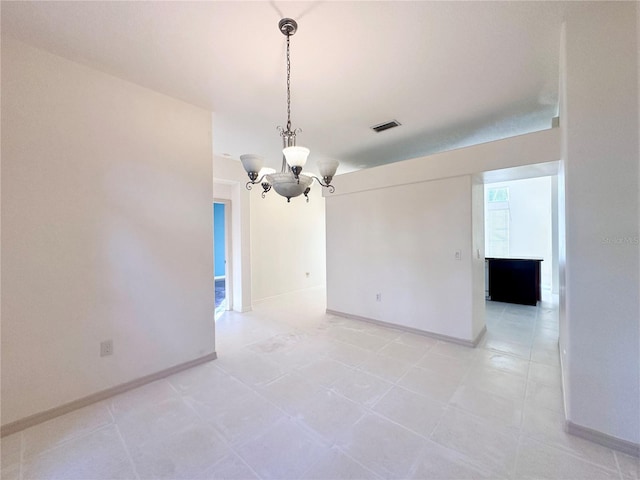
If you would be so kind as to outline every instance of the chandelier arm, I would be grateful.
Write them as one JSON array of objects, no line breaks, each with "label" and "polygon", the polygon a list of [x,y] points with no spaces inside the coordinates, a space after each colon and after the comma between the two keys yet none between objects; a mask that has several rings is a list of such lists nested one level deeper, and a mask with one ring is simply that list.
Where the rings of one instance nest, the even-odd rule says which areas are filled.
[{"label": "chandelier arm", "polygon": [[250,180],[250,181],[246,183],[246,189],[248,190],[252,190],[252,185],[261,184],[263,179],[270,174],[264,174],[258,179],[254,180]]},{"label": "chandelier arm", "polygon": [[328,189],[330,193],[334,193],[335,191],[335,187],[329,183],[323,183],[321,179],[318,177],[314,175],[307,175],[311,178],[314,179],[323,187],[328,188]]}]

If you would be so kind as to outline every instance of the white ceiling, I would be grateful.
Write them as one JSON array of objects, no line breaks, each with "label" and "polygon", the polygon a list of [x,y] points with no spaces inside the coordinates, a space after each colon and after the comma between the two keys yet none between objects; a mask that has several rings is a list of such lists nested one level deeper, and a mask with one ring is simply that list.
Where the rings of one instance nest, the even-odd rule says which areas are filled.
[{"label": "white ceiling", "polygon": [[[276,24],[285,15],[299,22],[299,32],[291,38],[292,76],[292,124],[303,129],[297,142],[312,149],[310,159],[335,158],[343,163],[338,173],[547,128],[557,111],[560,32],[565,4],[552,2],[430,2],[426,1],[322,2],[2,2],[2,35],[9,35],[54,53],[199,106],[214,111],[214,153],[238,158],[241,153],[262,153],[270,166],[279,167],[281,140],[275,126],[286,124],[285,41]],[[369,127],[396,118],[403,126],[376,135]]]}]

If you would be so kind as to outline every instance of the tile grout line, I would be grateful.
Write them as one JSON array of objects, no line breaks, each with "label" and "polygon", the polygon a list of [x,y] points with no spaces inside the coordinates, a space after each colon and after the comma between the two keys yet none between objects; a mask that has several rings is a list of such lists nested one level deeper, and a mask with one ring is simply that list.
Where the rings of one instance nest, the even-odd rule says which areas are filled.
[{"label": "tile grout line", "polygon": [[25,467],[24,463],[25,449],[25,441],[24,430],[18,433],[20,433],[20,450],[19,473],[19,480],[22,480],[25,472],[24,473]]},{"label": "tile grout line", "polygon": [[134,461],[130,451],[124,439],[117,423],[114,424],[120,442],[124,449],[128,459],[131,467],[137,480],[140,480],[140,476],[138,472]]}]

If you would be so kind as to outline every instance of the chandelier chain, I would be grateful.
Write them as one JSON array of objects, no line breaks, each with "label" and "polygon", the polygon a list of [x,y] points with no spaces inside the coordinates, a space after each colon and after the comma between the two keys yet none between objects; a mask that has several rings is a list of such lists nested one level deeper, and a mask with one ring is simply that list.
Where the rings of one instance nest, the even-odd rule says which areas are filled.
[{"label": "chandelier chain", "polygon": [[291,124],[290,91],[290,35],[288,32],[286,36],[287,38],[287,52],[286,56],[287,64],[287,131],[290,132],[291,130]]}]

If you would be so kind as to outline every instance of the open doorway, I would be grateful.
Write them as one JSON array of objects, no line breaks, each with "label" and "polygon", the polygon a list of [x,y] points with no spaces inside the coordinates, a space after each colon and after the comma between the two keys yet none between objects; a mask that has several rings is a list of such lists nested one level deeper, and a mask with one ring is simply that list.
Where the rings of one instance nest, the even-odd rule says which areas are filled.
[{"label": "open doorway", "polygon": [[213,206],[214,271],[215,301],[215,314],[216,320],[226,310],[230,309],[232,304],[231,293],[231,268],[229,260],[230,240],[230,201],[226,200],[215,200]]},{"label": "open doorway", "polygon": [[[489,268],[531,269],[536,279],[538,301],[543,296],[548,297],[557,286],[553,285],[555,264],[553,214],[554,205],[553,198],[553,176],[541,176],[539,177],[504,181],[493,183],[485,183],[485,256]],[[485,277],[485,293],[488,298],[491,294],[489,290],[488,271]],[[518,284],[511,277],[509,289],[515,289]],[[507,272],[512,276],[516,273]],[[496,277],[496,291],[498,286]],[[514,303],[526,303],[518,301]]]}]

